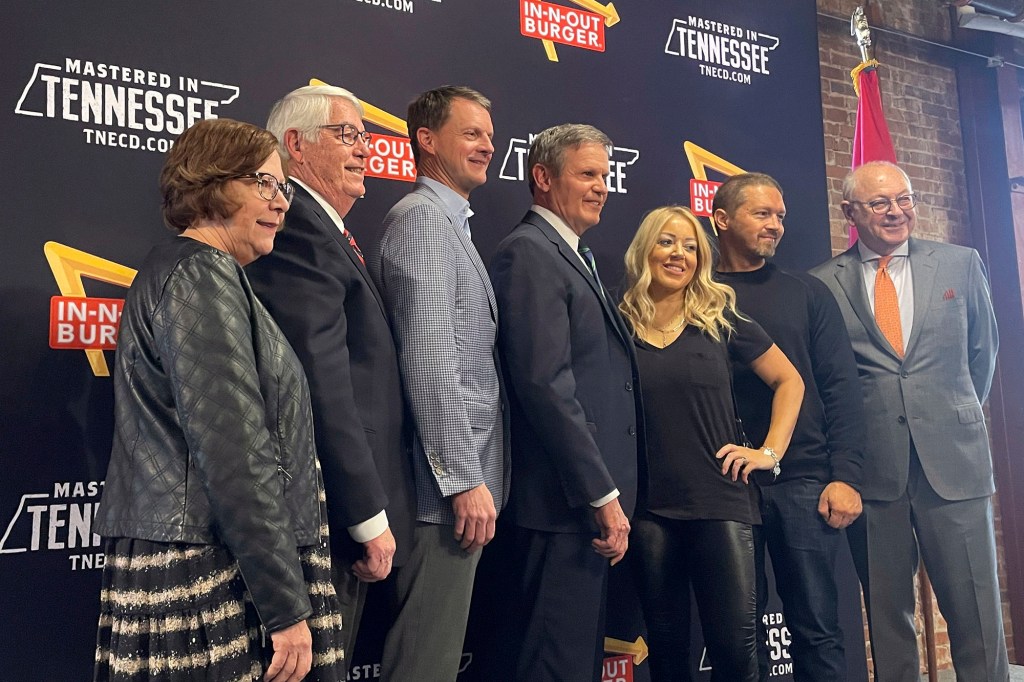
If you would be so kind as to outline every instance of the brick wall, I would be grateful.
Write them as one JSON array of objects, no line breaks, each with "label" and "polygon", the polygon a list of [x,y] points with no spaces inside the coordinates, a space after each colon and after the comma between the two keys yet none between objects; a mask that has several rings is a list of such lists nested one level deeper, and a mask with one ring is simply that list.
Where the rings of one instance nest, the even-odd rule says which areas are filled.
[{"label": "brick wall", "polygon": [[[873,31],[876,58],[880,63],[879,75],[883,104],[900,165],[907,171],[920,200],[916,234],[928,239],[971,245],[954,57],[949,51],[899,36]],[[860,62],[860,51],[849,31],[849,17],[858,4],[857,0],[818,0],[818,29],[828,191],[833,253],[847,249],[848,227],[839,209],[842,180],[851,165],[851,148],[857,103],[849,72]],[[865,7],[871,24],[942,42],[950,41],[950,16],[948,8],[935,0],[876,0]],[[935,609],[939,669],[951,667],[946,624]],[[1003,595],[1005,622],[1011,662],[1015,660],[1007,597]],[[1005,576],[997,502],[997,530],[1001,579]],[[921,659],[924,668],[924,637],[919,635]],[[923,620],[919,607],[917,619],[919,633],[923,632]],[[842,22],[822,16],[822,14],[844,17]]]}]

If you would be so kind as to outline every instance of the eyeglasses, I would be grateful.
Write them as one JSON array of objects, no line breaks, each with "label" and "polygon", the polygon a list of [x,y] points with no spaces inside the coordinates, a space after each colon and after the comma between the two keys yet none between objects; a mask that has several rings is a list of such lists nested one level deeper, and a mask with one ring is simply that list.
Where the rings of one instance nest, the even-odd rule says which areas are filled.
[{"label": "eyeglasses", "polygon": [[917,202],[917,198],[914,194],[910,193],[895,197],[894,199],[881,198],[869,202],[849,201],[852,204],[860,204],[866,206],[873,212],[877,214],[882,214],[887,213],[893,203],[903,211],[907,211],[915,207]]},{"label": "eyeglasses", "polygon": [[273,174],[262,172],[257,172],[235,176],[234,179],[255,179],[259,195],[268,202],[273,200],[280,191],[286,201],[290,204],[295,194],[295,186],[289,181],[281,182]]},{"label": "eyeglasses", "polygon": [[372,134],[366,131],[360,131],[352,124],[345,123],[341,124],[334,124],[317,126],[321,129],[326,129],[333,130],[338,132],[338,137],[344,145],[353,146],[357,139],[361,139],[365,145],[369,145],[372,139]]}]

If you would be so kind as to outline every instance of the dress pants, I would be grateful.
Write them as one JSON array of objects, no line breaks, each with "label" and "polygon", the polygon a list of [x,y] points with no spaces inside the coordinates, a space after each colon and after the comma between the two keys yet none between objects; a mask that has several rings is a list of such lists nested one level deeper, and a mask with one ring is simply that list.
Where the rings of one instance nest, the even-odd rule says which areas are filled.
[{"label": "dress pants", "polygon": [[782,601],[786,625],[793,639],[789,648],[793,661],[793,678],[795,682],[846,682],[846,660],[838,614],[838,594],[834,573],[842,532],[829,526],[817,511],[820,496],[826,484],[809,478],[799,478],[761,487],[761,507],[762,525],[754,529],[758,563],[758,655],[761,681],[768,680],[770,667],[763,617],[766,611],[769,592],[764,558],[766,545],[771,558],[777,591]]},{"label": "dress pants", "polygon": [[918,682],[920,677],[914,618],[915,603],[913,582],[920,554],[928,571],[939,608],[947,622],[954,669],[959,682],[1007,682],[1009,674],[997,573],[992,503],[990,497],[951,501],[940,498],[930,486],[912,447],[909,480],[905,494],[891,502],[865,500],[863,514],[847,531],[856,568],[865,593],[876,682]]},{"label": "dress pants", "polygon": [[416,523],[410,556],[405,565],[394,570],[392,589],[396,617],[386,637],[383,650],[381,679],[390,682],[454,682],[459,672],[476,568],[483,550],[467,553],[454,538],[454,529],[451,525]]},{"label": "dress pants", "polygon": [[516,682],[601,682],[609,559],[598,555],[591,546],[594,533],[558,533],[516,528],[516,549],[520,564],[519,604],[515,616],[522,645],[517,658],[515,677]]},{"label": "dress pants", "polygon": [[690,652],[690,586],[696,599],[708,655],[712,667],[711,682],[755,682],[758,674],[756,651],[757,626],[754,545],[751,525],[732,521],[706,520],[674,520],[644,513],[634,519],[631,532],[631,562],[648,632],[650,673],[652,682],[690,682],[692,666]]}]

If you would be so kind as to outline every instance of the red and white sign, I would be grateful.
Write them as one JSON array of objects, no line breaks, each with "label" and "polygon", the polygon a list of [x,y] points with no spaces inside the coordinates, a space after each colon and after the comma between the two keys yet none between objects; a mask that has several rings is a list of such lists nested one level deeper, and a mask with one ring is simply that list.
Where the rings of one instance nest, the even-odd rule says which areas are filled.
[{"label": "red and white sign", "polygon": [[124,303],[123,299],[63,296],[51,297],[50,315],[49,346],[54,349],[94,349],[111,350],[116,347],[117,334],[119,322]]},{"label": "red and white sign", "polygon": [[411,182],[416,181],[417,173],[409,138],[379,134],[375,133],[370,144],[371,156],[367,158],[365,176]]},{"label": "red and white sign", "polygon": [[633,670],[632,657],[629,655],[619,655],[604,658],[602,673],[602,682],[633,682]]},{"label": "red and white sign", "polygon": [[525,36],[600,52],[605,51],[604,17],[598,14],[557,5],[539,0],[521,0],[520,10],[521,34]]},{"label": "red and white sign", "polygon": [[709,217],[712,215],[711,209],[716,190],[724,183],[712,181],[695,179],[690,179],[690,207],[693,213],[698,216]]}]

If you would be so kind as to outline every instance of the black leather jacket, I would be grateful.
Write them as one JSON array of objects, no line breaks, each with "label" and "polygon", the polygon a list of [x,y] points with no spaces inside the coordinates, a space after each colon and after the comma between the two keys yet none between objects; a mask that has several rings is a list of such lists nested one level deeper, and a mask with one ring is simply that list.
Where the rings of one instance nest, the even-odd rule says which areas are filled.
[{"label": "black leather jacket", "polygon": [[240,265],[229,255],[189,238],[178,238],[152,249],[128,292],[120,326],[114,375],[115,435],[96,532],[108,537],[127,537],[167,543],[220,544],[232,551],[265,628],[272,632],[309,617],[311,610],[296,547],[320,542],[320,493],[308,389],[301,365],[276,324],[252,292]]}]

